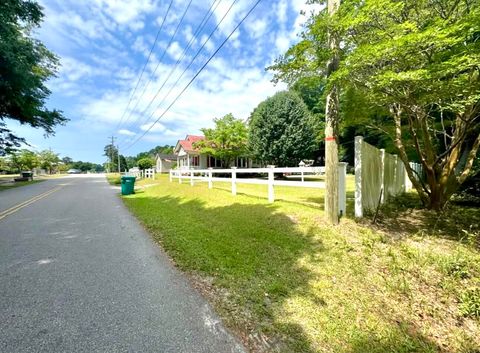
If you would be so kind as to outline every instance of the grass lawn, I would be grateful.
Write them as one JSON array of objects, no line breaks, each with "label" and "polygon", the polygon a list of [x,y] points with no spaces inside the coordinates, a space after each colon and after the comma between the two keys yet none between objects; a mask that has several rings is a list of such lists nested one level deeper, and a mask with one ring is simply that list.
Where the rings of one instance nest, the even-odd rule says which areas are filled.
[{"label": "grass lawn", "polygon": [[229,183],[214,183],[214,189],[208,190],[206,183],[198,183],[192,187],[187,183],[169,182],[166,175],[154,180],[140,180],[137,185],[157,183],[124,198],[126,204],[174,260],[177,266],[189,274],[194,284],[211,302],[226,324],[253,352],[467,352],[471,353],[480,351],[480,253],[475,249],[480,213],[477,209],[456,209],[440,218],[410,207],[411,198],[393,213],[388,207],[380,212],[379,223],[373,229],[368,221],[356,222],[347,216],[353,213],[353,180],[349,177],[349,211],[338,227],[325,224],[323,208],[323,190],[275,187],[276,203],[268,204],[267,187],[262,185],[238,185],[238,196],[231,196]]}]

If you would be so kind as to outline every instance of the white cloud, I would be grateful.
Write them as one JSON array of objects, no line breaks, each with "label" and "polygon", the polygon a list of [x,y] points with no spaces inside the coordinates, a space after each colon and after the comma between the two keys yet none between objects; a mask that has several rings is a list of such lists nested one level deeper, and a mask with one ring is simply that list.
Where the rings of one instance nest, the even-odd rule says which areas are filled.
[{"label": "white cloud", "polygon": [[118,129],[118,134],[128,136],[135,136],[136,134],[136,133],[127,129],[120,129],[119,131]]},{"label": "white cloud", "polygon": [[246,27],[248,30],[251,36],[256,39],[261,37],[261,36],[265,35],[267,28],[269,24],[267,19],[263,18],[260,18],[253,21],[246,22]]},{"label": "white cloud", "polygon": [[114,19],[117,23],[122,24],[128,24],[137,19],[145,14],[153,11],[156,7],[153,1],[149,0],[92,0],[97,6],[109,16]]},{"label": "white cloud", "polygon": [[174,41],[169,47],[167,50],[167,53],[175,60],[177,60],[181,58],[183,51],[182,47],[180,45],[177,41]]}]

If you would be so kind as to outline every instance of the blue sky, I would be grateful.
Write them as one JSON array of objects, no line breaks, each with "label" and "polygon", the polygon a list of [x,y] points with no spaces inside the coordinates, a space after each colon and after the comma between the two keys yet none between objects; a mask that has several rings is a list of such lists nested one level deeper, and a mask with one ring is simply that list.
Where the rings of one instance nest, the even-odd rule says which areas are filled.
[{"label": "blue sky", "polygon": [[[128,103],[171,0],[85,0],[79,1],[41,0],[40,4],[44,7],[45,19],[37,35],[60,58],[62,66],[56,78],[49,81],[48,86],[53,91],[47,106],[62,110],[70,120],[66,126],[56,128],[56,136],[45,138],[42,131],[14,124],[9,125],[17,134],[26,138],[36,150],[51,148],[62,156],[68,156],[74,159],[102,163],[106,159],[102,155],[109,136],[116,135],[122,155],[134,155],[158,145],[173,144],[187,134],[199,134],[202,127],[212,127],[214,118],[232,112],[236,118],[246,119],[257,104],[285,86],[271,84],[271,73],[264,70],[295,41],[306,17],[300,13],[319,10],[315,5],[306,5],[303,0],[262,0],[255,10],[181,97],[156,125],[152,125],[257,0],[237,0],[230,9],[233,0],[193,0],[182,22],[181,17],[191,0],[174,0],[142,79],[127,111]],[[215,10],[199,36],[193,35],[212,4]],[[181,75],[204,43],[204,47],[191,66]],[[176,62],[181,58],[190,41],[192,45],[176,67]],[[132,145],[150,126],[151,131]],[[178,25],[179,30],[169,46],[168,44]],[[207,43],[206,39],[217,25],[219,26]]]}]

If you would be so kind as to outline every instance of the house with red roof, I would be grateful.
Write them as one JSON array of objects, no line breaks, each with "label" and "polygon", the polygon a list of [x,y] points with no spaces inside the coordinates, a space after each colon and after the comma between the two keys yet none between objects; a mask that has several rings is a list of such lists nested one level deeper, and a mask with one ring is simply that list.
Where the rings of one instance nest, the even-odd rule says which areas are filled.
[{"label": "house with red roof", "polygon": [[194,146],[194,143],[205,139],[205,136],[191,135],[186,135],[185,139],[178,141],[175,147],[174,152],[177,156],[177,168],[184,169],[203,169],[208,168],[207,163],[207,156],[200,153],[199,149]]},{"label": "house with red roof", "polygon": [[[205,140],[205,136],[193,135],[188,135],[182,140],[178,140],[173,153],[177,156],[177,169],[197,169],[218,168],[222,167],[222,162],[212,156],[200,152],[199,148],[194,146],[195,142]],[[236,166],[240,168],[252,166],[252,162],[246,158],[239,158],[232,162],[232,166]]]}]

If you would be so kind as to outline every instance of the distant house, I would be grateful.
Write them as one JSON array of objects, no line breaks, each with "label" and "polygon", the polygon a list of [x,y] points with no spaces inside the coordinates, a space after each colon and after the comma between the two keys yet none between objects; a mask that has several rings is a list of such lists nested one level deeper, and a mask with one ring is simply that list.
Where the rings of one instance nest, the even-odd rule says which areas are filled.
[{"label": "distant house", "polygon": [[[174,152],[177,157],[177,168],[182,169],[195,169],[218,168],[222,167],[221,161],[213,157],[213,156],[201,153],[199,149],[194,147],[195,142],[205,140],[205,136],[191,135],[187,135],[184,140],[178,140],[174,150]],[[256,167],[250,158],[237,158],[236,160],[232,161],[228,167],[235,166],[239,168]]]},{"label": "distant house", "polygon": [[156,165],[156,172],[159,173],[168,173],[173,167],[173,166],[177,161],[177,156],[174,154],[161,154],[157,153],[155,157]]},{"label": "distant house", "polygon": [[182,169],[203,169],[208,168],[207,163],[207,156],[204,154],[200,154],[199,149],[194,147],[193,144],[196,142],[204,140],[205,138],[204,136],[192,135],[187,135],[184,140],[178,140],[178,141],[175,147],[174,152],[177,157],[177,168]]}]

